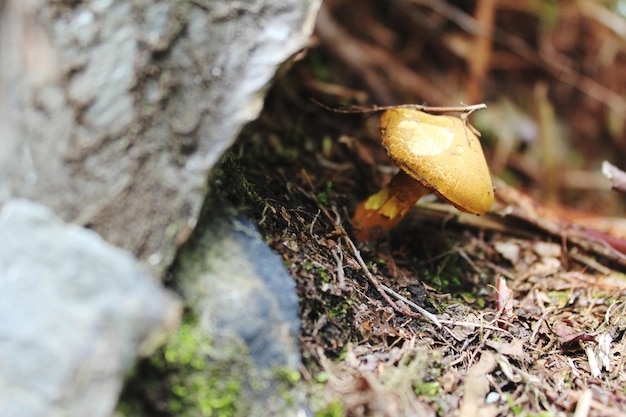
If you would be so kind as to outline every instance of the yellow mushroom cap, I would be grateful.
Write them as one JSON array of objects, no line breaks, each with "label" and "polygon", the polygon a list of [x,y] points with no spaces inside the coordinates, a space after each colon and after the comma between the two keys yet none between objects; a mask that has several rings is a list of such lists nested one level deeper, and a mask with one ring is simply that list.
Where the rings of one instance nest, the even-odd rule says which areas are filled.
[{"label": "yellow mushroom cap", "polygon": [[491,208],[494,200],[494,193],[489,171],[479,139],[465,121],[457,117],[445,115],[432,115],[413,109],[398,108],[385,111],[381,117],[381,128],[383,144],[392,160],[410,176],[462,211],[477,214],[483,214]]}]

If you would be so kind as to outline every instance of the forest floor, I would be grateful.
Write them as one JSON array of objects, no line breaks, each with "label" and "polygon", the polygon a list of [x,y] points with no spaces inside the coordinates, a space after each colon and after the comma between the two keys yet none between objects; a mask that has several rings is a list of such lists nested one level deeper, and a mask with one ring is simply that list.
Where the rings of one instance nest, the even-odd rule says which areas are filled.
[{"label": "forest floor", "polygon": [[[617,74],[626,73],[619,65],[623,50],[614,51],[614,61],[593,70],[575,60],[586,60],[585,48],[597,35],[612,38],[585,7],[597,2],[581,2],[555,10],[537,10],[500,2],[491,21],[472,8],[464,10],[445,2],[389,1],[367,1],[351,7],[347,1],[325,2],[313,46],[304,57],[276,81],[260,119],[248,127],[223,165],[224,177],[233,182],[231,200],[246,211],[296,280],[300,300],[303,377],[319,387],[317,410],[320,416],[617,416],[626,413],[625,333],[626,321],[623,198],[600,173],[599,162],[609,155],[624,159],[624,133],[610,124],[624,103],[613,96],[625,93],[610,85],[568,82],[566,65],[581,78],[600,79],[598,73],[611,74],[605,81],[626,88]],[[345,104],[427,103],[434,105],[485,102],[487,107],[469,118],[483,133],[483,143],[494,179],[496,203],[484,217],[461,213],[433,197],[419,203],[399,226],[378,242],[357,242],[349,218],[357,203],[384,185],[396,170],[381,145],[377,114],[340,114],[317,105],[310,98],[338,107]],[[500,42],[477,43],[473,57],[489,53],[492,65],[472,70],[460,51],[476,34],[458,28],[464,17],[477,24],[488,22]],[[575,52],[565,49],[574,23],[585,40]],[[544,52],[559,48],[559,66]],[[553,22],[542,22],[538,14],[555,13]],[[615,100],[608,104],[597,101],[596,93]],[[432,8],[433,3],[447,5],[447,9]],[[474,85],[481,72],[486,81]],[[522,48],[516,37],[527,40]]]}]

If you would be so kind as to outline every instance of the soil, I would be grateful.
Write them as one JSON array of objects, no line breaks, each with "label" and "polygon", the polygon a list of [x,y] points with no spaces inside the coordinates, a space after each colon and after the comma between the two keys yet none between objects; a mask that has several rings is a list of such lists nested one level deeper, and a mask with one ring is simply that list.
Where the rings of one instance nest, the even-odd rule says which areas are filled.
[{"label": "soil", "polygon": [[[311,49],[276,81],[260,119],[248,127],[223,163],[220,187],[231,190],[230,199],[250,216],[296,280],[300,302],[303,376],[319,389],[318,416],[458,416],[561,415],[594,416],[622,415],[626,410],[624,359],[626,264],[623,252],[623,197],[604,183],[597,167],[603,158],[625,152],[623,126],[609,135],[609,121],[624,103],[616,99],[608,104],[597,101],[597,93],[612,99],[624,92],[624,47],[618,48],[610,64],[589,68],[588,61],[594,42],[612,42],[615,38],[581,5],[558,4],[556,11],[500,2],[493,20],[481,20],[480,5],[487,2],[365,2],[326,1]],[[483,143],[496,185],[496,202],[488,215],[478,217],[461,213],[433,197],[422,200],[399,226],[378,242],[356,242],[349,219],[357,203],[383,186],[397,170],[381,147],[377,113],[346,114],[333,111],[312,101],[317,100],[330,106],[413,103],[456,106],[464,94],[487,103],[484,120],[473,114],[470,119],[483,133]],[[472,22],[488,22],[499,37],[491,43],[477,42],[491,55],[490,65],[476,69],[458,51],[476,36],[459,25],[464,16]],[[541,140],[533,141],[518,132],[511,147],[501,138],[521,127],[535,128]],[[571,72],[589,80],[601,74],[613,75],[597,84],[570,83]],[[497,116],[507,106],[527,119]],[[571,180],[582,172],[588,174],[587,183]],[[475,60],[485,50],[469,50]],[[563,57],[565,68],[554,64]],[[552,45],[554,55],[543,54]]]}]

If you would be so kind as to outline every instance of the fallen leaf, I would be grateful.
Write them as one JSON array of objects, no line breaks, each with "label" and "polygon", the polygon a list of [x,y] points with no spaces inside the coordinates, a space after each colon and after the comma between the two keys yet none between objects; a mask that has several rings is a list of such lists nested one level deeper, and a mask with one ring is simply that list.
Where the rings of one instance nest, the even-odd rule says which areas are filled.
[{"label": "fallen leaf", "polygon": [[557,337],[560,344],[563,345],[571,344],[580,341],[595,341],[595,336],[587,333],[576,330],[564,321],[561,320],[556,322],[553,326],[553,332]]},{"label": "fallen leaf", "polygon": [[516,338],[509,342],[505,342],[496,340],[488,340],[485,344],[498,352],[498,353],[515,358],[516,359],[520,359],[524,357],[524,342],[520,339]]}]

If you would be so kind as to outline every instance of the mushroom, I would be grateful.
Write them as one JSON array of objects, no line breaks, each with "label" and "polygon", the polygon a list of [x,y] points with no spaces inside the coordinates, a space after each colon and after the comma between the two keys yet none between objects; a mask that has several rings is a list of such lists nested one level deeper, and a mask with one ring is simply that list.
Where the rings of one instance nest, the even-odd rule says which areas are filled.
[{"label": "mushroom", "polygon": [[432,115],[418,110],[407,108],[394,108],[383,113],[381,117],[381,126],[382,142],[390,157],[400,169],[387,186],[358,205],[351,219],[355,236],[361,241],[378,239],[398,224],[421,197],[431,191],[460,210],[468,213],[482,214],[489,210],[494,200],[494,193],[488,167],[479,141],[472,127],[463,119],[447,115]]}]

